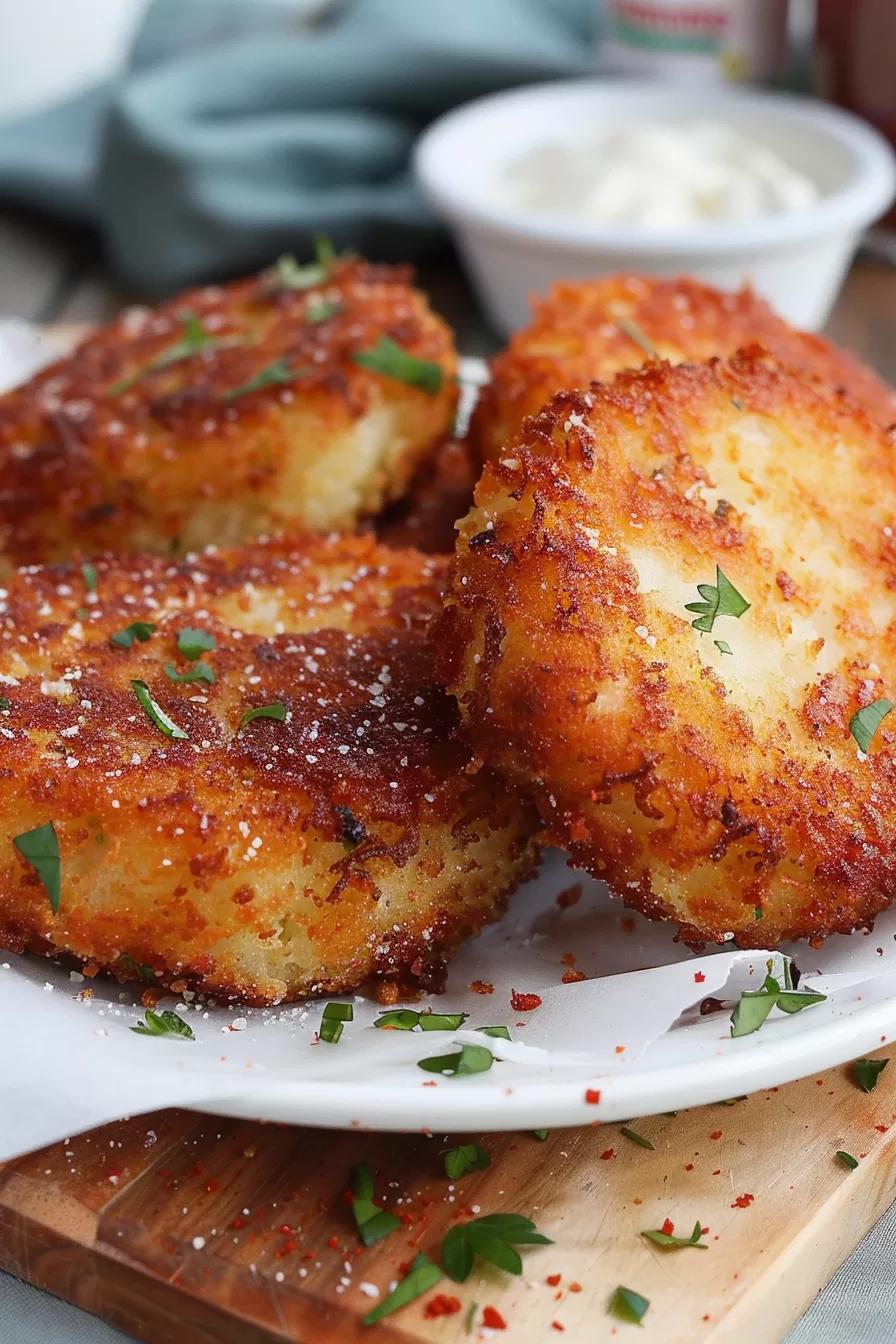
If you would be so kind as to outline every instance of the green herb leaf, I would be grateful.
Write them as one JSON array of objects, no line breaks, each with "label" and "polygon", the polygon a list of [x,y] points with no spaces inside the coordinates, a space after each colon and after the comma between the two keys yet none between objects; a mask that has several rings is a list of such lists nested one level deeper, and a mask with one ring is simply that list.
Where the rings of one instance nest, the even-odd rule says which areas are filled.
[{"label": "green herb leaf", "polygon": [[183,332],[182,338],[165,349],[144,368],[110,386],[108,390],[110,396],[118,396],[128,390],[148,373],[164,369],[190,358],[203,349],[215,349],[238,343],[238,338],[231,337],[223,340],[207,333],[203,328],[201,320],[194,314],[187,312],[180,316]]},{"label": "green herb leaf", "polygon": [[119,962],[128,969],[139,975],[144,980],[154,981],[155,977],[152,967],[144,964],[140,964],[136,963],[135,959],[128,954],[121,954],[119,958]]},{"label": "green herb leaf", "polygon": [[861,1089],[867,1093],[872,1092],[876,1087],[881,1074],[888,1064],[889,1059],[866,1059],[862,1058],[855,1061],[853,1066],[856,1080]]},{"label": "green herb leaf", "polygon": [[335,1002],[329,1002],[324,1006],[319,1033],[320,1039],[328,1043],[337,1043],[343,1034],[343,1026],[344,1022],[353,1020],[353,1005]]},{"label": "green herb leaf", "polygon": [[492,1160],[479,1144],[474,1143],[457,1147],[444,1152],[444,1165],[446,1176],[450,1179],[455,1180],[472,1171],[483,1170],[490,1166]]},{"label": "green herb leaf", "polygon": [[331,302],[320,296],[312,296],[309,300],[305,313],[305,321],[312,324],[318,324],[345,311],[345,305],[339,302]]},{"label": "green herb leaf", "polygon": [[506,1026],[501,1025],[490,1027],[481,1027],[474,1029],[478,1032],[494,1038],[504,1039],[509,1041],[512,1039],[509,1030]]},{"label": "green herb leaf", "polygon": [[700,1249],[708,1249],[707,1245],[701,1241],[702,1230],[700,1221],[698,1220],[690,1237],[686,1238],[677,1237],[659,1230],[649,1230],[641,1232],[642,1236],[660,1246],[664,1248],[671,1248],[694,1247]]},{"label": "green herb leaf", "polygon": [[414,1010],[394,1010],[384,1014],[374,1021],[373,1026],[382,1029],[389,1029],[405,1031],[411,1031],[418,1025],[420,1014]]},{"label": "green herb leaf", "polygon": [[363,1324],[373,1324],[423,1295],[442,1280],[442,1271],[422,1253],[418,1253],[408,1273],[392,1292],[363,1317]]},{"label": "green herb leaf", "polygon": [[373,1022],[375,1027],[410,1031],[416,1028],[426,1031],[456,1031],[463,1025],[468,1015],[464,1013],[452,1014],[441,1014],[406,1009],[388,1011]]},{"label": "green herb leaf", "polygon": [[245,712],[240,719],[239,730],[254,720],[262,718],[273,719],[282,722],[286,717],[286,707],[279,703],[256,707]]},{"label": "green herb leaf", "polygon": [[313,372],[312,367],[304,366],[291,369],[284,358],[275,361],[246,382],[224,393],[223,400],[232,400],[273,385],[285,384],[296,381]]},{"label": "green herb leaf", "polygon": [[130,1028],[133,1032],[150,1036],[180,1038],[193,1041],[195,1037],[191,1027],[174,1010],[165,1010],[159,1013],[147,1008],[145,1015],[145,1021]]},{"label": "green herb leaf", "polygon": [[336,256],[332,243],[328,236],[318,232],[314,237],[315,262],[300,266],[293,255],[287,254],[282,255],[267,274],[265,288],[266,292],[287,291],[301,291],[313,288],[326,282],[329,278]]},{"label": "green herb leaf", "polygon": [[532,1132],[535,1139],[541,1142],[546,1141],[549,1137],[550,1131],[546,1129],[538,1130]]},{"label": "green herb leaf", "polygon": [[450,1014],[437,1014],[423,1011],[419,1016],[419,1025],[423,1031],[455,1031],[461,1028],[468,1016],[466,1013]]},{"label": "green herb leaf", "polygon": [[733,655],[733,652],[728,643],[722,640],[715,640],[714,642],[715,646],[721,654]]},{"label": "green herb leaf", "polygon": [[35,869],[48,895],[51,910],[54,915],[58,913],[61,900],[61,865],[59,845],[54,823],[51,821],[29,831],[13,837],[13,844],[22,855]]},{"label": "green herb leaf", "polygon": [[866,754],[875,734],[882,721],[893,709],[893,704],[884,697],[859,710],[850,720],[849,729],[860,750]]},{"label": "green herb leaf", "polygon": [[770,974],[766,976],[762,990],[744,991],[739,1002],[731,1013],[731,1037],[738,1037],[751,1034],[760,1028],[776,1005],[784,1013],[793,1014],[815,1004],[825,1001],[826,996],[818,993],[792,990],[789,959],[784,958],[784,989]]},{"label": "green herb leaf", "polygon": [[617,325],[634,343],[638,345],[647,356],[654,359],[659,357],[655,345],[630,318],[623,316],[615,316],[614,319]]},{"label": "green herb leaf", "polygon": [[82,575],[87,591],[91,593],[96,592],[98,580],[96,568],[92,563],[85,563],[81,565]]},{"label": "green herb leaf", "polygon": [[153,623],[138,621],[131,624],[110,636],[110,644],[126,649],[131,649],[135,641],[142,642],[147,642],[158,627]]},{"label": "green herb leaf", "polygon": [[649,1307],[649,1300],[629,1289],[619,1285],[615,1291],[611,1299],[608,1310],[613,1315],[619,1319],[629,1323],[640,1325],[643,1318]]},{"label": "green herb leaf", "polygon": [[357,364],[371,371],[422,389],[431,396],[437,395],[442,385],[442,370],[440,365],[416,358],[386,336],[380,336],[373,350],[355,352],[351,358]]},{"label": "green herb leaf", "polygon": [[852,1170],[856,1169],[859,1164],[858,1160],[850,1154],[839,1149],[836,1153],[837,1159],[846,1167]]},{"label": "green herb leaf", "polygon": [[490,1070],[494,1061],[494,1055],[484,1047],[472,1045],[463,1045],[460,1051],[418,1061],[418,1067],[429,1072],[457,1075],[469,1075]]},{"label": "green herb leaf", "polygon": [[211,684],[215,683],[216,677],[212,668],[203,661],[199,661],[184,673],[179,673],[172,662],[164,665],[165,674],[174,682],[180,684],[187,684],[201,681]]},{"label": "green herb leaf", "polygon": [[132,679],[131,684],[138,701],[152,722],[166,737],[177,740],[188,740],[188,734],[172,721],[154,700],[146,683],[138,679]]},{"label": "green herb leaf", "polygon": [[446,1273],[456,1282],[464,1282],[472,1271],[476,1256],[512,1273],[519,1274],[522,1270],[522,1261],[512,1246],[526,1244],[553,1244],[550,1239],[539,1233],[531,1220],[517,1214],[493,1214],[451,1228],[443,1239],[441,1251],[442,1262]]},{"label": "green herb leaf", "polygon": [[324,1019],[330,1019],[344,1021],[353,1021],[353,1005],[349,1003],[333,1002],[327,1003],[324,1007],[322,1015]]},{"label": "green herb leaf", "polygon": [[202,654],[214,651],[216,647],[216,642],[214,636],[208,632],[200,629],[185,628],[178,633],[176,642],[179,653],[188,661],[194,661],[200,658]]},{"label": "green herb leaf", "polygon": [[331,238],[325,232],[317,231],[313,234],[313,243],[316,261],[319,266],[330,269],[336,259],[336,253]]},{"label": "green herb leaf", "polygon": [[478,1305],[474,1300],[470,1304],[464,1320],[464,1330],[465,1334],[469,1335],[473,1332]]},{"label": "green herb leaf", "polygon": [[629,1128],[623,1126],[619,1131],[622,1135],[634,1143],[642,1147],[651,1151],[655,1151],[655,1147],[652,1142]]},{"label": "green herb leaf", "polygon": [[352,1206],[357,1229],[364,1246],[369,1246],[402,1227],[400,1219],[373,1203],[374,1186],[372,1174],[367,1163],[361,1163],[352,1169],[351,1187],[355,1197]]},{"label": "green herb leaf", "polygon": [[711,632],[715,621],[721,616],[731,616],[739,619],[752,605],[738,592],[717,565],[716,570],[716,585],[698,584],[698,591],[703,601],[685,604],[685,609],[692,612],[700,613],[692,623],[692,627],[702,632]]},{"label": "green herb leaf", "polygon": [[0,696],[0,710],[5,711],[10,710],[10,701],[5,697]]}]

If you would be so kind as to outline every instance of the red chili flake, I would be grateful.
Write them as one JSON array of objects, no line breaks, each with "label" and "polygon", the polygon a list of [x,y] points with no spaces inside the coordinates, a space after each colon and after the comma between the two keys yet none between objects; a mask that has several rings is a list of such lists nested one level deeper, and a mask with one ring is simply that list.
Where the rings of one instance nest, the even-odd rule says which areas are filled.
[{"label": "red chili flake", "polygon": [[238,1231],[246,1226],[246,1221],[244,1217],[238,1216],[233,1220],[231,1226]]},{"label": "red chili flake", "polygon": [[494,990],[493,984],[479,980],[468,983],[468,988],[471,992],[483,995],[493,994]]},{"label": "red chili flake", "polygon": [[717,1140],[721,1138],[724,1131],[718,1130],[713,1132],[712,1132],[710,1136],[712,1140]]},{"label": "red chili flake", "polygon": [[713,1170],[712,1175],[716,1176],[721,1174],[721,1169],[718,1169],[714,1171]]},{"label": "red chili flake", "polygon": [[425,1318],[429,1319],[456,1314],[461,1308],[461,1302],[457,1297],[439,1294],[427,1304],[424,1313]]},{"label": "red chili flake", "polygon": [[527,1012],[535,1010],[542,1005],[542,998],[536,994],[518,992],[514,989],[511,989],[510,1002],[514,1011],[519,1012]]},{"label": "red chili flake", "polygon": [[551,1322],[552,1329],[559,1332],[563,1332],[566,1328],[559,1322],[555,1320]]},{"label": "red chili flake", "polygon": [[564,973],[561,978],[562,984],[568,984],[582,982],[588,978],[584,972],[576,970],[571,970]]},{"label": "red chili flake", "polygon": [[618,1054],[624,1053],[626,1046],[624,1045],[616,1045],[615,1048],[615,1053]]},{"label": "red chili flake", "polygon": [[204,1164],[201,1162],[197,1162],[193,1168],[191,1174],[197,1176],[202,1174],[204,1170]]},{"label": "red chili flake", "polygon": [[705,982],[706,977],[702,970],[694,973],[694,979],[695,983],[701,983]]},{"label": "red chili flake", "polygon": [[576,955],[570,952],[565,952],[560,959],[561,963],[569,967],[574,967],[576,963],[577,959]]},{"label": "red chili flake", "polygon": [[582,888],[581,884],[577,883],[562,891],[556,896],[555,901],[556,905],[562,909],[568,909],[578,904],[582,896]]},{"label": "red chili flake", "polygon": [[220,1181],[216,1180],[211,1180],[205,1183],[205,1191],[208,1193],[215,1193],[220,1187]]},{"label": "red chili flake", "polygon": [[689,1163],[685,1165],[684,1170],[689,1172],[694,1169],[694,1163]]},{"label": "red chili flake", "polygon": [[329,1238],[328,1242],[328,1246],[333,1249],[337,1249],[339,1245],[339,1240],[338,1236],[334,1234]]},{"label": "red chili flake", "polygon": [[735,1201],[729,1206],[732,1208],[738,1208],[743,1209],[748,1208],[755,1198],[753,1194],[746,1193],[737,1197]]},{"label": "red chili flake", "polygon": [[569,1291],[572,1293],[578,1293],[583,1291],[581,1284],[576,1281],[574,1281],[569,1284]]},{"label": "red chili flake", "polygon": [[503,1330],[507,1328],[505,1320],[494,1307],[487,1305],[483,1311],[482,1324],[489,1328]]},{"label": "red chili flake", "polygon": [[639,1206],[643,1203],[642,1199],[638,1197],[634,1197],[632,1201],[634,1205]]},{"label": "red chili flake", "polygon": [[635,928],[635,921],[633,917],[629,916],[625,916],[620,919],[620,924],[623,932],[631,934]]},{"label": "red chili flake", "polygon": [[588,1089],[585,1093],[585,1102],[588,1104],[600,1104],[601,1093],[600,1090],[592,1089]]},{"label": "red chili flake", "polygon": [[557,1287],[561,1281],[561,1274],[558,1273],[547,1276],[546,1281],[547,1284],[552,1287]]},{"label": "red chili flake", "polygon": [[674,1223],[669,1219],[667,1217],[662,1225],[661,1230],[665,1235],[673,1235],[674,1231]]},{"label": "red chili flake", "polygon": [[307,1251],[302,1254],[302,1259],[306,1261],[310,1261],[315,1259],[317,1252],[310,1250]]},{"label": "red chili flake", "polygon": [[282,1235],[287,1236],[292,1236],[295,1229],[286,1224],[284,1224],[279,1227],[279,1231]]},{"label": "red chili flake", "polygon": [[889,1127],[884,1125],[876,1125],[874,1127],[877,1132],[884,1133],[888,1132]]},{"label": "red chili flake", "polygon": [[615,1157],[615,1151],[613,1148],[609,1148],[600,1154],[600,1160],[609,1160]]}]

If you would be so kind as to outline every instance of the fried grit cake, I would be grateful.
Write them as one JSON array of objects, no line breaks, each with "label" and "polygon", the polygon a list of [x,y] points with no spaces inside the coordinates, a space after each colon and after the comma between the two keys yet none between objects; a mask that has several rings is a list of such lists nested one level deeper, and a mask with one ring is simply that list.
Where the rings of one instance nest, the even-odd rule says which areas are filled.
[{"label": "fried grit cake", "polygon": [[0,947],[72,956],[88,967],[156,986],[205,991],[257,1005],[354,988],[373,978],[382,997],[440,985],[445,959],[460,941],[502,913],[507,894],[533,868],[535,813],[488,770],[470,770],[472,751],[457,730],[457,708],[435,677],[427,627],[439,609],[446,562],[346,537],[253,545],[174,561],[132,556],[16,572],[3,592],[0,619],[0,733],[5,741],[0,800],[6,838],[0,873]]},{"label": "fried grit cake", "polygon": [[647,916],[679,921],[688,940],[731,938],[746,948],[867,927],[896,896],[896,716],[886,717],[896,697],[896,480],[893,438],[847,400],[829,395],[757,347],[705,366],[654,364],[588,390],[558,393],[486,468],[461,535],[449,603],[440,627],[441,671],[456,695],[477,750],[513,787],[532,791],[554,840]]}]

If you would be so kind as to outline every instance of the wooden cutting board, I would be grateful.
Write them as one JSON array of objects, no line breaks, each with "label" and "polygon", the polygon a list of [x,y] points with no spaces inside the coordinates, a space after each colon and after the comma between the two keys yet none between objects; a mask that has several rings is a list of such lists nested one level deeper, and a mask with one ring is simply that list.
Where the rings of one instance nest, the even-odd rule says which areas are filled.
[{"label": "wooden cutting board", "polygon": [[[651,1300],[639,1338],[645,1344],[775,1344],[896,1195],[896,1063],[870,1095],[860,1091],[848,1066],[737,1102],[630,1122],[656,1149],[639,1148],[612,1125],[555,1132],[543,1143],[529,1133],[477,1136],[491,1157],[491,1166],[451,1184],[444,1176],[441,1151],[472,1136],[359,1134],[230,1121],[172,1110],[112,1125],[0,1167],[0,1267],[94,1313],[148,1344],[439,1344],[488,1338],[538,1344],[562,1337],[572,1344],[602,1344],[635,1329],[607,1314],[609,1296],[620,1283]],[[464,1218],[499,1210],[529,1215],[556,1244],[523,1251],[525,1266],[521,1280],[485,1267],[460,1286],[445,1280],[422,1298],[372,1328],[360,1318],[420,1249],[435,1260],[444,1231]],[[345,1194],[350,1166],[365,1160],[375,1172],[377,1199],[403,1217],[407,1227],[367,1250],[360,1247]],[[668,1219],[686,1236],[699,1218],[709,1249],[661,1251],[637,1234]],[[428,1306],[440,1292],[460,1303],[454,1314],[434,1316]],[[482,1332],[484,1307],[498,1311],[507,1331]],[[861,1158],[853,1172],[836,1160],[838,1148]],[[477,1303],[470,1335],[464,1325],[472,1303]]]}]

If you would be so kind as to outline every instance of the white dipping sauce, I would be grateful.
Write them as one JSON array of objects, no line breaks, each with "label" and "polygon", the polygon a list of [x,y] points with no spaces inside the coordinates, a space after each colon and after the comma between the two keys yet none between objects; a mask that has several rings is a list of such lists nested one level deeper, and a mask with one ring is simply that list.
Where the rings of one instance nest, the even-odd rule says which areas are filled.
[{"label": "white dipping sauce", "polygon": [[727,220],[743,220],[805,208],[819,199],[821,193],[816,183],[788,163],[772,149],[718,120],[673,124],[649,123],[605,129],[580,140],[536,148],[510,166],[499,185],[503,201],[528,212],[553,212],[582,219],[635,225],[652,230],[671,230]]}]

